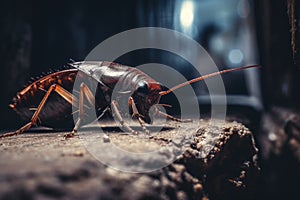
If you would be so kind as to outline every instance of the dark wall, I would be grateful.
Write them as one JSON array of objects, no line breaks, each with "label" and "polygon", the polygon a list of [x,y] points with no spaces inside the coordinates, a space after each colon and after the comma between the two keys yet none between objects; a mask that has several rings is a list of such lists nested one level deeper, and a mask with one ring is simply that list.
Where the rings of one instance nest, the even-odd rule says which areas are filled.
[{"label": "dark wall", "polygon": [[[98,44],[107,38],[117,33],[133,28],[140,27],[136,24],[148,24],[149,16],[137,18],[137,14],[142,15],[143,11],[152,9],[153,5],[163,2],[158,0],[148,1],[131,0],[121,4],[116,1],[102,1],[92,0],[88,1],[78,0],[73,1],[69,0],[62,1],[54,0],[31,0],[27,1],[17,0],[4,0],[0,5],[0,53],[1,63],[0,86],[1,91],[0,106],[0,128],[16,127],[18,117],[7,107],[12,98],[18,90],[22,89],[24,85],[31,76],[35,77],[41,73],[65,64],[69,58],[76,60],[81,60]],[[255,0],[256,21],[258,33],[260,58],[263,66],[262,71],[263,95],[266,107],[273,104],[292,106],[299,106],[300,95],[298,87],[300,82],[300,77],[299,40],[299,5],[294,5],[295,11],[295,42],[296,52],[293,53],[291,27],[290,20],[291,16],[288,12],[288,1],[282,0]],[[295,4],[300,3],[294,0]]]},{"label": "dark wall", "polygon": [[[2,71],[0,79],[1,83],[0,88],[2,92],[0,100],[0,127],[6,129],[19,127],[21,123],[16,115],[8,106],[15,94],[22,89],[31,77],[40,76],[41,72],[46,72],[50,69],[58,68],[68,62],[70,58],[76,61],[83,60],[92,49],[106,39],[120,32],[139,27],[148,26],[158,26],[168,28],[173,28],[165,20],[160,20],[166,16],[157,16],[153,15],[153,11],[157,9],[172,19],[172,14],[175,1],[171,0],[162,1],[158,0],[132,0],[124,2],[117,1],[95,0],[83,1],[85,0],[31,0],[25,2],[21,0],[4,0],[0,9],[1,17],[0,28],[0,54],[2,63],[1,67]],[[142,52],[137,52],[134,57],[130,55],[126,55],[119,58],[123,61],[128,60],[120,63],[134,66],[146,63],[155,62],[162,63],[157,60],[166,55],[164,51],[149,51],[148,53]],[[175,61],[173,57],[167,60],[169,65]],[[143,56],[146,54],[152,54],[151,58]],[[190,74],[186,68],[184,73]],[[183,61],[177,58],[177,62]]]},{"label": "dark wall", "polygon": [[[299,21],[300,17],[300,6],[298,1],[290,0],[256,0],[256,18],[258,33],[260,57],[261,55],[262,72],[263,94],[266,107],[274,105],[293,107],[299,107],[300,93],[299,94],[300,76],[299,42],[300,36],[300,25]],[[290,6],[295,9],[294,18],[291,18],[289,7]],[[295,25],[293,32],[292,30],[292,23]],[[294,50],[292,43],[296,44]],[[295,41],[292,40],[294,34]],[[290,2],[295,2],[291,5]]]},{"label": "dark wall", "polygon": [[31,64],[32,44],[32,2],[18,1],[10,1],[2,2],[0,8],[0,53],[1,62],[0,85],[1,96],[0,101],[0,124],[2,127],[11,125],[15,123],[16,116],[14,116],[14,113],[9,111],[8,104],[10,100],[18,88],[24,84],[25,80],[28,76],[29,70]]},{"label": "dark wall", "polygon": [[27,83],[30,78],[39,75],[43,72],[47,72],[50,68],[54,69],[68,62],[69,57],[75,60],[83,60],[88,53],[98,44],[107,38],[115,34],[135,27],[135,1],[128,1],[127,7],[122,4],[118,4],[118,1],[98,1],[94,0],[88,1],[72,0],[66,0],[62,1],[56,0],[33,0],[27,1],[17,0],[7,1],[2,2],[0,8],[0,52],[1,62],[0,87],[1,91],[0,106],[0,127],[6,128],[19,126],[18,117],[9,109],[8,105],[17,92]]}]

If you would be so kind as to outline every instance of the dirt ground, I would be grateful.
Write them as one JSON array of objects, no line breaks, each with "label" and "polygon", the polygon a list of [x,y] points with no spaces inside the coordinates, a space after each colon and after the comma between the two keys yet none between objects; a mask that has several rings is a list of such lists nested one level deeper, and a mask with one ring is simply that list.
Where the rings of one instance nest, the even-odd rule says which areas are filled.
[{"label": "dirt ground", "polygon": [[[254,191],[241,189],[245,186],[250,187],[255,181],[252,177],[256,176],[259,168],[256,162],[257,151],[250,131],[240,123],[230,122],[210,125],[209,121],[195,121],[191,123],[180,123],[170,122],[165,126],[160,125],[150,126],[151,136],[142,133],[137,136],[125,134],[113,123],[107,123],[100,129],[97,125],[92,125],[82,128],[77,136],[67,140],[63,137],[67,132],[59,132],[46,129],[34,129],[24,134],[0,140],[0,199],[206,199],[210,198],[215,199],[220,198],[215,193],[219,192],[230,200],[233,191],[237,191],[237,197],[248,196]],[[228,192],[217,187],[224,182]]]}]

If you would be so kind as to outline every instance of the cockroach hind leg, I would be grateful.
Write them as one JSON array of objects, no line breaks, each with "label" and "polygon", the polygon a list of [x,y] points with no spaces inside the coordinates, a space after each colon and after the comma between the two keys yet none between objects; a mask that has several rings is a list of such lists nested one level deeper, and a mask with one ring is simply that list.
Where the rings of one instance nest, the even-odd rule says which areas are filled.
[{"label": "cockroach hind leg", "polygon": [[[72,132],[69,133],[64,135],[64,138],[67,139],[71,138],[77,135],[77,132],[81,125],[82,125],[82,121],[85,114],[84,109],[84,101],[86,101],[90,104],[94,106],[95,104],[95,100],[92,93],[88,87],[88,86],[83,83],[82,82],[80,86],[79,101],[79,117],[72,131]],[[84,100],[85,99],[87,100]]]},{"label": "cockroach hind leg", "polygon": [[36,124],[36,123],[39,119],[39,115],[49,97],[50,94],[54,91],[60,95],[62,97],[68,102],[71,104],[72,104],[73,95],[70,93],[60,86],[55,84],[53,84],[47,91],[40,103],[38,107],[35,111],[29,123],[26,124],[22,127],[16,131],[12,133],[7,133],[0,136],[0,138],[8,137],[21,134],[29,129],[31,126]]},{"label": "cockroach hind leg", "polygon": [[52,85],[48,90],[46,94],[45,94],[38,107],[34,113],[29,123],[26,124],[22,127],[16,131],[12,133],[8,133],[0,136],[1,138],[6,137],[8,137],[21,134],[25,131],[29,129],[32,125],[36,124],[36,122],[38,119],[39,114],[44,106],[48,98],[51,93],[52,92],[56,90],[56,85]]},{"label": "cockroach hind leg", "polygon": [[72,132],[64,134],[63,138],[64,136],[64,140],[65,138],[66,140],[77,136],[79,137],[80,136],[76,133],[78,132],[73,130]]},{"label": "cockroach hind leg", "polygon": [[0,135],[0,138],[2,138],[14,136],[21,134],[26,131],[32,126],[32,122],[30,122],[28,123],[16,131],[9,133],[5,133],[7,134]]}]

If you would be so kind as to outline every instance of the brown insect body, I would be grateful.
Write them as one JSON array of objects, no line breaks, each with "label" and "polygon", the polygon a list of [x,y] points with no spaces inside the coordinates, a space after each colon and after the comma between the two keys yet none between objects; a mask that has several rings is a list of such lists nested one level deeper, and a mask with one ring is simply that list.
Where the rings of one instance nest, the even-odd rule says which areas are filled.
[{"label": "brown insect body", "polygon": [[[56,84],[62,85],[67,91],[72,91],[74,81],[78,71],[77,69],[68,69],[62,71],[51,73],[47,75],[42,78],[37,80],[30,84],[17,94],[10,106],[21,118],[24,121],[30,121],[31,118],[36,109],[51,85]],[[56,128],[65,127],[70,127],[74,124],[72,116],[69,114],[72,112],[72,108],[70,104],[57,94],[53,92],[50,96],[39,116],[38,124],[39,123],[43,122],[44,125]]]},{"label": "brown insect body", "polygon": [[[29,121],[48,89],[54,84],[60,85],[69,92],[74,94],[73,91],[74,82],[84,82],[88,85],[96,85],[97,87],[95,94],[95,107],[92,109],[96,109],[97,115],[101,114],[105,108],[110,107],[112,93],[116,84],[120,82],[120,88],[131,94],[137,105],[140,114],[145,122],[150,123],[150,118],[148,114],[149,108],[154,104],[158,103],[159,99],[159,92],[161,92],[161,87],[157,82],[144,73],[135,68],[130,67],[110,62],[99,62],[90,61],[86,62],[75,62],[70,64],[70,69],[66,69],[61,71],[51,73],[33,82],[18,93],[10,107],[14,109],[23,121]],[[74,127],[74,121],[72,113],[72,105],[56,93],[53,92],[43,107],[39,115],[37,124],[57,128],[70,129]],[[139,87],[147,90],[145,96],[138,93]],[[95,119],[90,119],[86,116],[83,124],[89,123]]]},{"label": "brown insect body", "polygon": [[[234,71],[250,68],[259,67],[259,65],[249,66],[224,70],[205,75],[177,85],[167,91],[162,91],[162,86],[157,82],[146,74],[135,68],[110,62],[86,61],[82,62],[73,62],[69,64],[71,68],[51,73],[35,81],[19,92],[10,107],[16,111],[24,121],[29,122],[14,132],[1,135],[0,138],[7,137],[20,134],[27,130],[33,125],[39,124],[55,128],[73,129],[70,134],[65,135],[66,138],[72,137],[76,134],[79,127],[94,120],[99,116],[99,119],[110,107],[117,119],[125,130],[134,134],[139,134],[133,129],[123,120],[122,111],[128,112],[129,107],[129,114],[138,120],[144,132],[151,134],[144,124],[144,122],[151,123],[151,119],[149,115],[149,109],[154,105],[159,103],[161,97],[189,84],[215,76]],[[172,120],[180,122],[189,122],[192,120],[181,120],[160,111],[156,108],[155,113]],[[89,111],[96,111],[97,116],[93,116]],[[76,92],[73,88],[80,88]]]}]

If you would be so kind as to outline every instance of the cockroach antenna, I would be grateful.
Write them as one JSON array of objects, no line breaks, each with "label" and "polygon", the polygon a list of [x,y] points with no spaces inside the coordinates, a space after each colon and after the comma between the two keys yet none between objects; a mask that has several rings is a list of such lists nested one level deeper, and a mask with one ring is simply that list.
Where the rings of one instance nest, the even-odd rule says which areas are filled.
[{"label": "cockroach antenna", "polygon": [[180,84],[175,86],[168,90],[159,92],[160,97],[161,96],[166,95],[180,88],[202,80],[219,75],[224,74],[230,72],[242,70],[250,68],[257,68],[262,67],[259,65],[250,65],[252,66],[247,66],[238,68],[228,69],[216,72],[199,77],[196,78]]}]

